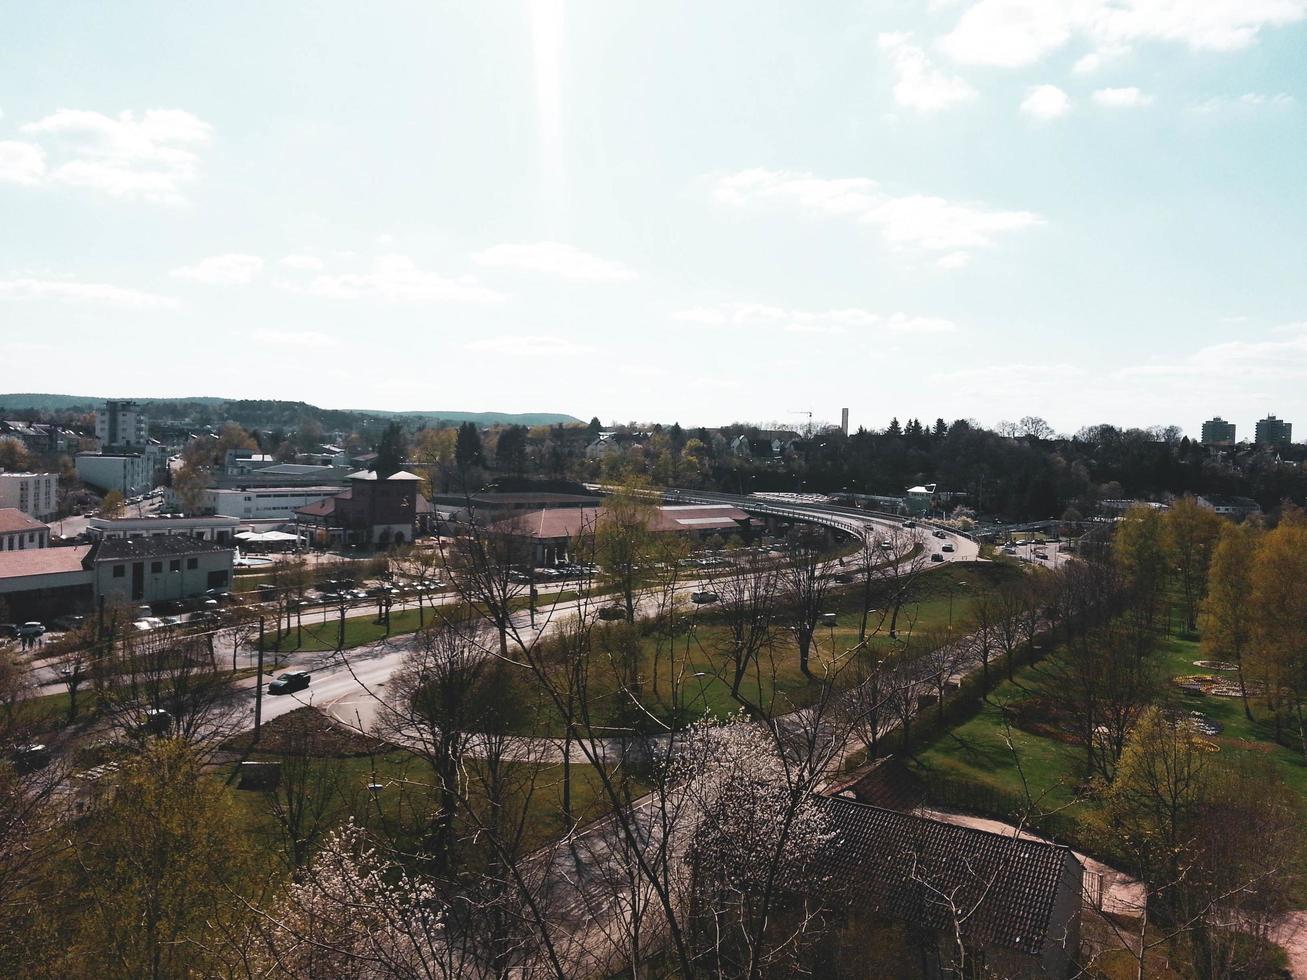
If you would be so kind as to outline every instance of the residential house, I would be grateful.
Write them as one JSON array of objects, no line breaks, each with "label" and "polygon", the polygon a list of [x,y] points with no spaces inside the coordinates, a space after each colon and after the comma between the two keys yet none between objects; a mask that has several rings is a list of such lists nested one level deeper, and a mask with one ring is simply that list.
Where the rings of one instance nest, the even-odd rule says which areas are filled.
[{"label": "residential house", "polygon": [[1083,883],[1082,864],[1068,847],[1017,834],[1000,834],[882,808],[840,796],[817,798],[833,834],[814,861],[813,878],[822,882],[822,898],[852,917],[869,915],[906,924],[922,949],[927,975],[951,976],[959,936],[965,947],[971,975],[1011,978],[1065,978],[1072,975],[1079,950]]},{"label": "residential house", "polygon": [[1250,516],[1261,514],[1262,510],[1259,504],[1251,498],[1240,496],[1221,494],[1206,494],[1196,497],[1199,505],[1220,515],[1230,517],[1236,520],[1242,520]]},{"label": "residential house", "polygon": [[50,530],[47,525],[36,520],[17,508],[0,507],[0,552],[47,548],[49,543]]}]

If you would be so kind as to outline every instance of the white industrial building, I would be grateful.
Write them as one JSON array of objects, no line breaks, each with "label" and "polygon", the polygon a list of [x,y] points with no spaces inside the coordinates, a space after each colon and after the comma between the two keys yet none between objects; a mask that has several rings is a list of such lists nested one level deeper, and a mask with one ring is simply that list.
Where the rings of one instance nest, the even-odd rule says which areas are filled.
[{"label": "white industrial building", "polygon": [[151,489],[154,481],[155,461],[152,453],[120,452],[107,453],[79,453],[75,458],[75,465],[78,478],[88,485],[104,492],[117,491],[125,497],[135,496]]},{"label": "white industrial building", "polygon": [[236,518],[245,521],[276,520],[294,520],[296,509],[339,495],[346,489],[342,486],[298,487],[250,487],[242,489],[211,488],[203,491],[203,510],[212,514]]},{"label": "white industrial building", "polygon": [[55,515],[57,508],[57,485],[58,477],[56,473],[0,472],[0,507],[13,508],[39,520],[47,520]]}]

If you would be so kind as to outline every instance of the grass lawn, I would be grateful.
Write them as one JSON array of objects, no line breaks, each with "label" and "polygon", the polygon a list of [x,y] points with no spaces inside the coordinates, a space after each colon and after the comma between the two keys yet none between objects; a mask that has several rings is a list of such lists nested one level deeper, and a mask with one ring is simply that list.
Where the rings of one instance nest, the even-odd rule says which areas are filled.
[{"label": "grass lawn", "polygon": [[[623,624],[597,629],[588,682],[589,706],[592,724],[618,732],[659,730],[660,724],[677,727],[706,712],[721,718],[739,711],[742,703],[731,695],[733,664],[728,658],[729,640],[721,614],[711,606],[692,609],[693,631],[671,637],[643,632],[637,639],[636,667],[643,710],[636,708],[620,682],[624,670],[620,653],[630,629]],[[854,675],[847,652],[857,645],[862,599],[858,584],[832,590],[825,608],[838,614],[835,628],[818,627],[811,656],[812,678],[801,672],[797,642],[787,632],[746,674],[739,691],[746,702],[774,716],[815,702],[829,673],[838,687],[852,682]],[[869,636],[866,656],[885,657],[916,633],[947,629],[950,622],[959,633],[967,631],[968,600],[1026,573],[1015,566],[980,563],[965,567],[965,578],[952,568],[921,577],[915,598],[900,611],[898,641],[888,637],[888,622],[873,614],[868,627],[881,629]],[[524,671],[519,696],[532,710],[523,711],[516,729],[521,733],[562,735],[562,726],[552,705],[536,698],[534,678]]]},{"label": "grass lawn", "polygon": [[[437,807],[433,777],[425,761],[410,752],[383,746],[373,754],[333,754],[331,746],[325,749],[321,761],[332,768],[340,786],[327,821],[335,826],[352,816],[357,823],[380,832],[404,849],[417,845],[416,831]],[[559,838],[567,828],[562,809],[562,765],[531,765],[511,762],[508,766],[509,778],[518,789],[510,798],[509,810],[526,805],[523,845],[528,852]],[[236,789],[233,793],[239,813],[253,842],[272,859],[281,854],[280,831],[270,807],[272,791]],[[610,811],[598,774],[583,760],[572,765],[572,803],[574,820],[585,823]],[[466,787],[474,807],[486,807],[481,763],[469,759],[465,767]],[[287,757],[275,751],[256,751],[245,757],[250,761],[282,761]],[[298,711],[271,722],[264,733],[271,737],[277,724],[292,725]],[[214,775],[225,780],[232,775],[234,763]],[[466,820],[465,835],[471,835],[476,829]],[[367,789],[372,783],[383,787],[376,794]],[[346,753],[362,752],[357,746],[348,746]],[[632,789],[636,796],[645,790],[638,785]]]},{"label": "grass lawn", "polygon": [[[910,767],[939,798],[966,807],[974,789],[971,809],[990,810],[1025,800],[1022,774],[1031,796],[1045,812],[1072,804],[1085,776],[1084,750],[1079,744],[1015,727],[1005,728],[1001,707],[1035,699],[1058,699],[1057,660],[1064,652],[1057,651],[1038,664],[1018,669],[1014,682],[1001,682],[975,714],[918,748]],[[1270,714],[1254,700],[1252,706],[1256,721],[1247,720],[1240,698],[1185,693],[1168,679],[1180,675],[1212,673],[1193,664],[1203,658],[1199,642],[1172,636],[1163,638],[1156,654],[1167,679],[1161,697],[1179,710],[1199,712],[1222,726],[1222,733],[1211,738],[1229,758],[1260,757],[1272,761],[1288,785],[1307,800],[1307,760],[1300,751],[1275,742],[1273,725],[1263,719]],[[1085,799],[1058,816],[1047,828],[1051,832],[1075,832],[1076,822],[1092,811],[1093,799]]]}]

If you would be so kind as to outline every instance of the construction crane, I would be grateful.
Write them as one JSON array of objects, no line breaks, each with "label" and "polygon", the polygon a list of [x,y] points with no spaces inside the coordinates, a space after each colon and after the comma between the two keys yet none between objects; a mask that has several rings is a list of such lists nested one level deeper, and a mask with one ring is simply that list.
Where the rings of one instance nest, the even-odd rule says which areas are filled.
[{"label": "construction crane", "polygon": [[813,412],[810,410],[789,410],[789,414],[794,414],[805,415],[807,418],[807,423],[805,435],[811,438],[813,425]]}]

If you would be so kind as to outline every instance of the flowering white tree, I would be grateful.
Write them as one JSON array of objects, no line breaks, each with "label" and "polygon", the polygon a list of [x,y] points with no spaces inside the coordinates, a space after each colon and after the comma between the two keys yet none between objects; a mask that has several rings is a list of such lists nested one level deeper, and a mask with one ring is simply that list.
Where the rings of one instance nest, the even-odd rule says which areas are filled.
[{"label": "flowering white tree", "polygon": [[791,762],[772,732],[739,716],[723,724],[706,720],[692,725],[678,741],[666,793],[682,796],[677,809],[684,815],[678,829],[684,847],[687,914],[699,956],[710,963],[716,975],[755,976],[796,953],[816,911],[813,900],[821,891],[813,860],[832,835],[826,817],[812,797],[813,769]]},{"label": "flowering white tree", "polygon": [[296,978],[329,977],[353,980],[382,976],[396,978],[451,978],[476,974],[464,950],[453,947],[446,936],[447,909],[430,884],[410,876],[371,845],[365,833],[351,821],[332,833],[298,881],[292,884],[276,907],[263,919],[246,966],[253,975],[272,974]]}]

